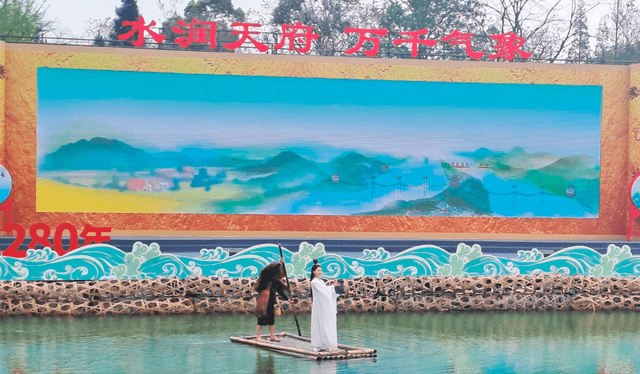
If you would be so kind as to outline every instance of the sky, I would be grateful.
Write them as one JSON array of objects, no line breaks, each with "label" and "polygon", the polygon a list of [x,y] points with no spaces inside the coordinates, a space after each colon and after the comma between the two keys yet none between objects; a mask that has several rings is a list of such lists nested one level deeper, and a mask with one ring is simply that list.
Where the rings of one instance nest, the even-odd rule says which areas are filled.
[{"label": "sky", "polygon": [[[81,38],[88,36],[85,30],[90,20],[102,20],[106,18],[115,16],[115,9],[121,4],[121,0],[45,0],[48,7],[46,13],[47,19],[54,22],[56,27],[59,31],[56,36]],[[155,20],[159,26],[164,16],[158,5],[158,1],[162,2],[168,11],[171,7],[171,3],[176,4],[176,8],[180,14],[189,0],[137,0],[138,6],[141,14],[145,17],[146,21]],[[609,12],[610,6],[608,1],[597,1],[597,5],[588,15],[590,31],[594,34],[601,16]],[[232,0],[235,7],[240,7],[246,12],[250,9],[259,9],[264,0]],[[567,3],[568,0],[561,0]]]},{"label": "sky", "polygon": [[527,152],[547,151],[557,155],[587,154],[599,161],[602,87],[596,86],[533,85],[392,81],[155,73],[38,68],[38,153],[40,157],[66,144],[99,136],[116,139],[141,148],[174,149],[203,142],[221,148],[283,149],[291,146],[351,150],[402,157],[408,156],[433,158],[436,153],[443,155],[458,151],[472,152],[481,147],[502,151],[523,146]]},{"label": "sky", "polygon": [[[60,32],[65,34],[64,37],[74,37],[79,38],[87,36],[85,29],[87,28],[87,22],[94,20],[102,20],[109,17],[115,17],[115,9],[121,5],[121,0],[47,0],[46,4],[48,5],[45,15],[48,20],[55,22],[55,26]],[[139,11],[146,21],[156,20],[158,26],[160,26],[161,21],[165,18],[158,5],[158,0],[137,0]],[[171,8],[172,2],[176,4],[176,8],[180,15],[190,0],[162,0],[163,5],[168,12]],[[241,7],[245,12],[250,8],[259,6],[262,0],[232,0],[235,7]]]}]

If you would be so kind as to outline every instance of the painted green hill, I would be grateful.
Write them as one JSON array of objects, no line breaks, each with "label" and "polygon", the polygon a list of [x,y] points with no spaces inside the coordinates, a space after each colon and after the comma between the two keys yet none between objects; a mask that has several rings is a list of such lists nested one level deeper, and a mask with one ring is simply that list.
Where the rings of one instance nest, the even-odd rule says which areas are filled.
[{"label": "painted green hill", "polygon": [[304,158],[291,151],[284,151],[262,163],[255,164],[244,168],[245,172],[259,174],[265,174],[265,176],[251,179],[245,184],[255,185],[259,185],[263,188],[273,193],[282,189],[293,190],[297,190],[304,186],[311,186],[330,181],[330,176],[323,172],[315,163]]},{"label": "painted green hill", "polygon": [[575,192],[575,198],[592,212],[597,213],[599,205],[599,187],[600,173],[598,161],[586,155],[576,155],[560,157],[545,152],[527,153],[521,148],[517,147],[506,153],[502,152],[494,152],[483,147],[473,152],[460,154],[471,158],[475,161],[486,165],[501,177],[516,181],[525,181],[543,188],[546,193],[564,196],[568,188],[573,188]]},{"label": "painted green hill", "polygon": [[383,174],[388,171],[389,165],[375,158],[368,157],[356,152],[350,152],[335,159],[330,162],[330,169],[339,176],[342,182],[352,184],[361,185],[370,183],[370,178],[376,176]]},{"label": "painted green hill", "polygon": [[538,172],[553,176],[561,176],[567,179],[576,179],[580,178],[591,179],[599,178],[599,170],[595,162],[589,157],[585,155],[579,155],[575,156],[570,156],[561,158],[555,162],[543,168],[537,169]]},{"label": "painted green hill", "polygon": [[146,152],[138,148],[133,147],[117,140],[96,137],[89,140],[83,140],[65,145],[50,154],[46,155],[39,169],[45,171],[94,170],[108,170],[129,171],[148,170],[157,167],[158,161]]},{"label": "painted green hill", "polygon": [[460,183],[460,187],[447,187],[444,191],[432,197],[410,201],[399,200],[395,201],[376,211],[357,214],[359,215],[419,215],[424,216],[447,215],[463,216],[468,215],[478,216],[485,215],[491,215],[492,211],[490,207],[489,196],[488,192],[484,187],[481,181],[474,178],[469,178]]},{"label": "painted green hill", "polygon": [[480,164],[487,165],[495,171],[499,173],[513,173],[515,177],[520,178],[529,170],[538,169],[549,165],[557,161],[559,157],[546,152],[527,153],[522,147],[516,147],[508,152],[492,151],[486,148],[481,148],[473,152],[464,152],[458,153],[458,155],[470,158],[474,161]]}]

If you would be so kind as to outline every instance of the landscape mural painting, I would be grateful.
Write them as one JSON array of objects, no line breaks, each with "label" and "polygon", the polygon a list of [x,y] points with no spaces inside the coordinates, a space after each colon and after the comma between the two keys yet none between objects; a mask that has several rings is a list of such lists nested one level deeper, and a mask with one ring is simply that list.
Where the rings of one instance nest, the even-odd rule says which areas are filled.
[{"label": "landscape mural painting", "polygon": [[244,214],[542,217],[598,218],[599,207],[602,86],[469,83],[186,74],[38,68],[37,187],[38,212],[104,212]]}]

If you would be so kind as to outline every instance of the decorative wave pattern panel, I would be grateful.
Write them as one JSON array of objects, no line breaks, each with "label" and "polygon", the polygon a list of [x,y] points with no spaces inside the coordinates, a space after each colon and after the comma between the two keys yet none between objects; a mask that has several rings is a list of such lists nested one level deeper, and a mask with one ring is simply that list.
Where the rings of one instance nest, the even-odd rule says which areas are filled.
[{"label": "decorative wave pattern panel", "polygon": [[[403,276],[491,276],[539,274],[584,275],[598,277],[640,277],[640,256],[633,255],[628,245],[620,247],[610,243],[605,255],[585,246],[576,246],[565,248],[546,257],[536,248],[518,252],[517,258],[505,258],[484,254],[479,245],[458,244],[456,253],[450,253],[439,247],[431,245],[414,246],[394,255],[383,249],[365,249],[360,257],[342,256],[326,252],[323,243],[311,244],[303,241],[295,252],[282,248],[288,274],[293,277],[308,277],[314,259],[318,259],[326,278],[347,279],[362,277]],[[270,263],[281,260],[277,245],[267,243],[251,247],[232,255],[222,247],[201,250],[199,256],[194,258],[162,253],[158,244],[137,242],[129,253],[110,245],[99,244],[83,247],[60,257],[48,247],[42,250],[29,250],[26,258],[0,257],[0,280],[86,280],[139,279],[163,277],[186,278],[192,276],[232,277],[257,277],[261,268]]]}]

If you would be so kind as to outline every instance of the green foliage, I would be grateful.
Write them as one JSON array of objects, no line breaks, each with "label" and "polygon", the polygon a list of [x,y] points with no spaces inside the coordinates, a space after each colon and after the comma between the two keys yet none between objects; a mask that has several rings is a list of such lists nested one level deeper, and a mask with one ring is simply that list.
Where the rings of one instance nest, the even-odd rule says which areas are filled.
[{"label": "green foliage", "polygon": [[34,0],[5,0],[0,2],[0,39],[9,42],[29,42],[38,41],[48,25],[44,20],[44,12],[43,7],[44,3],[39,4]]},{"label": "green foliage", "polygon": [[343,33],[348,26],[357,28],[371,26],[366,24],[367,9],[359,3],[359,0],[279,0],[272,14],[272,22],[277,25],[286,24],[292,25],[298,21],[305,25],[315,27],[314,32],[319,35],[319,39],[315,41],[314,51],[321,55],[334,55],[347,49],[357,42]]},{"label": "green foliage", "polygon": [[107,46],[107,41],[105,38],[105,37],[100,34],[97,34],[94,36],[93,45],[96,46],[102,47]]},{"label": "green foliage", "polygon": [[302,6],[305,0],[281,0],[276,7],[273,12],[273,23],[280,25],[283,24],[292,24],[296,21],[294,18],[294,13],[302,11]]},{"label": "green foliage", "polygon": [[198,1],[189,3],[184,10],[184,15],[186,20],[190,20],[194,18],[205,21],[219,21],[225,17],[231,17],[236,21],[244,21],[244,11],[240,8],[235,9],[232,4],[231,0],[200,0]]},{"label": "green foliage", "polygon": [[[140,15],[136,0],[122,0],[122,5],[116,9],[116,17],[114,20],[114,26],[109,36],[109,46],[117,46],[132,47],[131,42],[137,40],[138,36],[138,31],[129,39],[121,42],[116,36],[124,34],[131,30],[131,26],[124,26],[121,24],[125,21],[137,21]],[[150,20],[145,21],[149,22]]]},{"label": "green foliage", "polygon": [[[230,31],[232,22],[243,22],[245,19],[245,12],[240,8],[234,8],[231,0],[199,0],[197,1],[191,1],[185,8],[182,16],[175,14],[162,22],[162,28],[161,32],[166,38],[164,43],[159,46],[164,49],[182,49],[202,51],[232,52],[222,46],[237,40],[237,37],[233,36]],[[177,38],[184,37],[188,37],[189,26],[178,26],[178,20],[183,20],[186,24],[190,24],[194,19],[200,22],[216,22],[215,42],[216,46],[212,49],[209,43],[193,43],[183,48],[174,44]],[[201,28],[209,30],[210,26],[197,24],[193,28]],[[172,30],[177,26],[186,33],[177,33]]]},{"label": "green foliage", "polygon": [[[482,7],[478,1],[472,0],[408,0],[401,2],[391,2],[386,8],[380,19],[380,26],[391,31],[389,41],[401,38],[397,32],[408,31],[418,31],[426,28],[430,33],[421,37],[424,39],[437,39],[445,37],[455,30],[465,33],[482,33],[479,21],[483,15],[481,11]],[[441,43],[433,47],[420,46],[419,51],[419,56],[427,56],[445,45]],[[410,53],[407,45],[395,46],[390,45],[386,46],[395,53]],[[462,57],[466,60],[466,54],[460,49]]]}]

